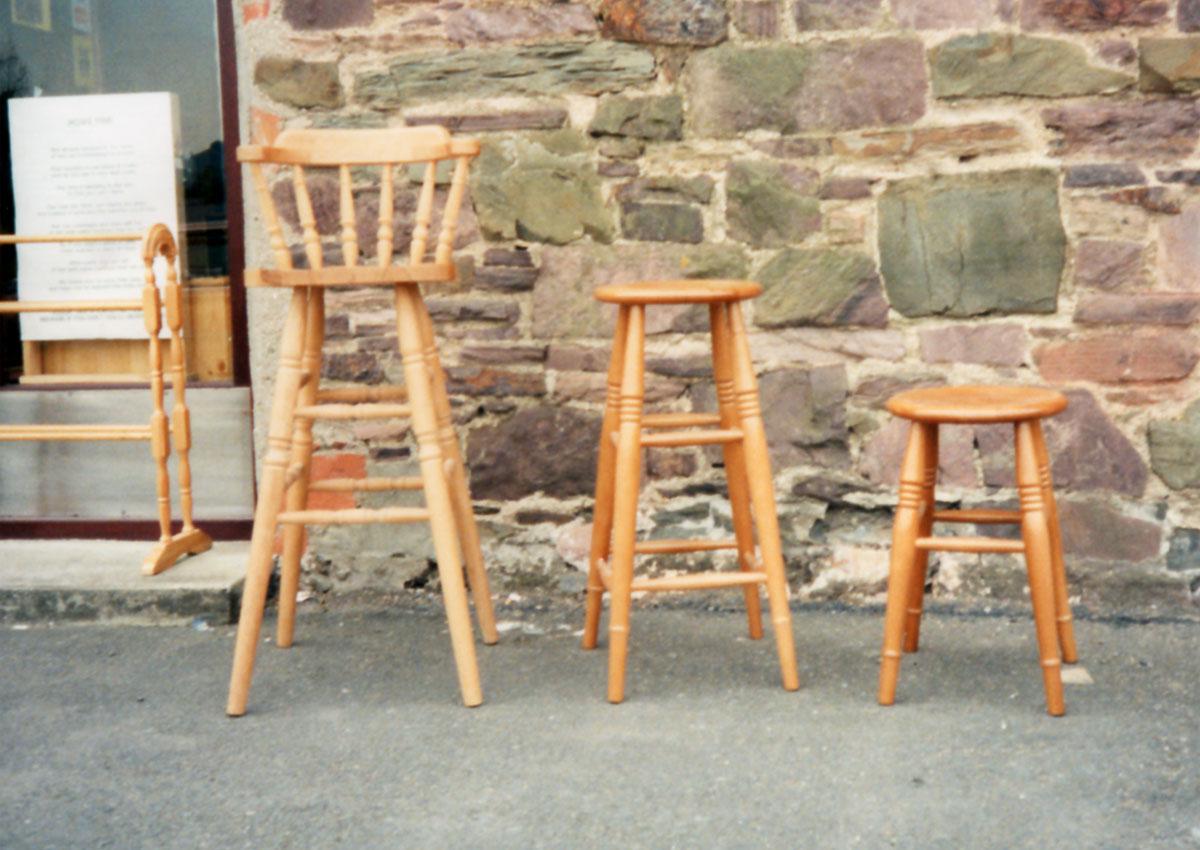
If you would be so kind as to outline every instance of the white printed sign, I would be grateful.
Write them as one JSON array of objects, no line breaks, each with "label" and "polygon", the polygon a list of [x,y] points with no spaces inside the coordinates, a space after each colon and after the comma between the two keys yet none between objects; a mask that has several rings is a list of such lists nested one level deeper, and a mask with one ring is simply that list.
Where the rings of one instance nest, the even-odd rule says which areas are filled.
[{"label": "white printed sign", "polygon": [[[65,235],[143,233],[154,223],[163,222],[178,236],[177,122],[174,96],[168,92],[10,99],[9,103],[16,232],[23,235]],[[18,247],[18,295],[21,300],[64,300],[139,299],[144,279],[139,243],[22,245]],[[145,338],[146,334],[140,312],[21,314],[21,332],[24,340]]]}]

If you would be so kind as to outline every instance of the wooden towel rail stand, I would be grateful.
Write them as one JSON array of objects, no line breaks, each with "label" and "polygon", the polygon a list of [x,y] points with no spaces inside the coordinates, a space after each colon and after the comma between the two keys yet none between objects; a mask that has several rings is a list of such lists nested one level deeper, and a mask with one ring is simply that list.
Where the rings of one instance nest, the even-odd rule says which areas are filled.
[{"label": "wooden towel rail stand", "polygon": [[[148,441],[156,468],[157,511],[161,534],[157,544],[143,561],[142,572],[148,576],[163,572],[185,555],[201,553],[212,547],[212,538],[194,525],[189,452],[191,442],[189,413],[186,402],[185,344],[182,337],[183,317],[183,296],[175,265],[178,249],[169,227],[156,223],[144,234],[50,235],[0,235],[0,245],[141,242],[145,281],[140,299],[112,299],[89,301],[0,301],[0,315],[31,313],[141,311],[148,336],[149,378],[153,409],[148,424],[0,424],[0,441],[72,441],[77,442]],[[177,456],[182,529],[173,534],[168,460],[173,446]],[[165,409],[163,342],[160,337],[164,313],[169,334],[168,350],[172,389],[172,410],[169,418]],[[166,280],[161,295],[153,262],[160,257],[166,261]]]}]

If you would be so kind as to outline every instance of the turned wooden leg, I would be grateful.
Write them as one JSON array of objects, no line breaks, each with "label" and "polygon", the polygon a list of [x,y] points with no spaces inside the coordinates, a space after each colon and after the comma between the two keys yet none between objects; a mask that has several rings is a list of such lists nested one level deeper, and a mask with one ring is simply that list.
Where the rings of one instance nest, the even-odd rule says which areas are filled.
[{"label": "turned wooden leg", "polygon": [[1056,629],[1053,548],[1036,448],[1035,423],[1028,421],[1016,422],[1016,472],[1021,514],[1021,526],[1046,697],[1047,710],[1051,715],[1060,716],[1065,710],[1061,673],[1061,659],[1058,633]]},{"label": "turned wooden leg", "polygon": [[1063,662],[1074,663],[1079,660],[1074,633],[1072,615],[1070,607],[1060,525],[1050,470],[1050,459],[1045,443],[1040,421],[1035,419],[1032,423],[1034,447],[1036,452],[1041,486],[1051,541],[1056,622]]},{"label": "turned wooden leg", "polygon": [[444,373],[437,350],[433,324],[423,300],[417,293],[426,363],[430,376],[438,427],[438,433],[449,474],[455,521],[463,557],[466,563],[468,583],[474,602],[483,642],[491,646],[499,641],[491,595],[463,458],[457,435],[453,427],[452,412],[447,392]]},{"label": "turned wooden leg", "polygon": [[[287,649],[293,642],[301,557],[305,548],[306,534],[304,524],[288,523],[282,531],[283,547],[281,560],[276,645]],[[321,352],[324,339],[324,292],[315,287],[309,297],[301,369],[304,379],[298,395],[298,405],[306,406],[315,404],[321,366]],[[313,444],[313,421],[301,416],[294,423],[290,461],[287,471],[286,511],[302,511],[307,505]]]},{"label": "turned wooden leg", "polygon": [[446,614],[463,703],[468,706],[478,706],[483,700],[461,559],[454,509],[438,427],[429,365],[426,361],[420,321],[420,294],[412,285],[396,286],[397,319],[400,347],[412,413],[413,432],[419,447],[418,453]]},{"label": "turned wooden leg", "polygon": [[631,589],[635,547],[637,502],[640,483],[641,449],[641,417],[644,389],[643,363],[644,355],[644,306],[636,305],[628,308],[625,353],[623,359],[613,505],[613,539],[610,566],[610,592],[608,698],[611,703],[620,703],[624,698],[631,601]]},{"label": "turned wooden leg", "polygon": [[612,531],[617,447],[612,438],[618,431],[624,356],[627,339],[629,308],[622,305],[619,309],[607,380],[606,400],[599,445],[586,598],[585,620],[582,641],[583,649],[594,649],[597,644],[604,588],[600,571],[601,564],[609,558]]},{"label": "turned wooden leg", "polygon": [[892,705],[895,700],[901,655],[901,646],[917,560],[916,539],[920,536],[927,509],[925,498],[927,459],[936,426],[915,421],[910,427],[908,442],[901,468],[898,504],[894,521],[878,697],[880,705]]},{"label": "turned wooden leg", "polygon": [[286,466],[290,455],[290,442],[293,426],[292,418],[302,378],[301,358],[309,293],[297,288],[292,295],[281,344],[279,365],[274,389],[266,449],[259,486],[246,578],[244,583],[226,714],[237,717],[245,713],[271,570],[275,528],[285,489]]},{"label": "turned wooden leg", "polygon": [[[748,479],[743,446],[736,442],[723,443],[723,456],[731,509],[731,516],[738,548],[738,563],[741,570],[750,571],[757,569],[755,557],[754,525],[751,509]],[[715,303],[710,306],[714,381],[722,429],[740,428],[733,379],[734,374],[728,313],[725,304]],[[760,639],[763,635],[760,598],[758,584],[744,586],[744,594],[750,639]]]},{"label": "turned wooden leg", "polygon": [[[929,552],[925,550],[917,550],[912,570],[905,627],[904,652],[916,652],[919,647],[919,634],[925,590]],[[923,505],[919,536],[926,537],[932,534],[938,462],[938,426],[934,423],[927,431],[928,442],[925,448],[925,466],[922,497]]]},{"label": "turned wooden leg", "polygon": [[782,682],[785,690],[799,689],[799,682],[788,597],[788,593],[767,443],[750,351],[740,305],[735,302],[727,306],[730,324],[734,390],[739,423],[743,433],[742,441],[750,499],[757,528],[763,568],[767,576],[767,591],[770,614],[775,635]]}]

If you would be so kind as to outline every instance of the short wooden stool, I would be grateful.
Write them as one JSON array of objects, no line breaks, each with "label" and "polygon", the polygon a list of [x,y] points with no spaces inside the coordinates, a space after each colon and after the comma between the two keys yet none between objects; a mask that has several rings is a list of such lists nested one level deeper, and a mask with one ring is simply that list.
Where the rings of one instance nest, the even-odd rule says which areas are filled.
[{"label": "short wooden stool", "polygon": [[[603,592],[610,592],[608,699],[615,704],[623,701],[632,591],[669,591],[743,587],[752,639],[763,636],[757,586],[765,583],[784,689],[795,690],[799,685],[777,515],[765,433],[740,302],[762,293],[759,284],[745,281],[687,280],[646,282],[599,287],[597,299],[619,305],[600,444],[583,647],[596,648]],[[636,541],[636,519],[642,448],[714,445],[723,447],[735,538],[728,540],[674,540]],[[719,412],[643,414],[645,306],[671,304],[709,304],[714,376]],[[740,570],[655,578],[633,578],[635,555],[694,552],[735,549]],[[760,556],[755,554],[756,526]]]},{"label": "short wooden stool", "polygon": [[[886,403],[889,411],[912,422],[900,476],[899,501],[895,517],[878,699],[883,706],[894,703],[903,641],[904,651],[915,652],[918,647],[928,552],[933,551],[1025,554],[1048,711],[1057,717],[1065,712],[1060,666],[1063,660],[1073,664],[1077,658],[1063,559],[1060,529],[1040,420],[1065,410],[1068,401],[1061,393],[1039,388],[998,386],[961,386],[911,390],[895,395]],[[1020,510],[981,509],[937,510],[934,503],[938,461],[938,425],[951,424],[1013,423],[1015,431],[1017,484]],[[1014,524],[1021,526],[1022,540],[969,536],[933,537],[933,523]]]}]

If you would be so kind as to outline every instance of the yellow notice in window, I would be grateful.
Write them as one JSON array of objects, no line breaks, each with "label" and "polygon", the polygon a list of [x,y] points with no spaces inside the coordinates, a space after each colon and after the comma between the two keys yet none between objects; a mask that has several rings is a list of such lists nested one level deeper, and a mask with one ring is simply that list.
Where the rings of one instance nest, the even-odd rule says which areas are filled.
[{"label": "yellow notice in window", "polygon": [[52,28],[50,0],[11,0],[12,15],[12,23],[49,32]]},{"label": "yellow notice in window", "polygon": [[76,86],[85,91],[96,91],[96,72],[94,43],[90,35],[74,35],[73,40],[74,72],[74,81]]}]

